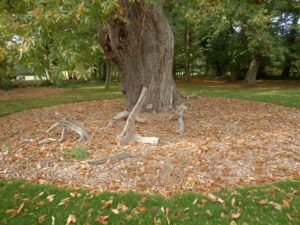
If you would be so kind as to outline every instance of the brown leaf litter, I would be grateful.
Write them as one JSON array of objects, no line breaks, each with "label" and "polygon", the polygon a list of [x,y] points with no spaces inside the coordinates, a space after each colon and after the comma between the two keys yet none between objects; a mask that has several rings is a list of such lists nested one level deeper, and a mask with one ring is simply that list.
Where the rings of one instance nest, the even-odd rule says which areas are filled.
[{"label": "brown leaf litter", "polygon": [[[124,146],[117,146],[116,137],[122,130],[125,124],[124,120],[116,122],[112,128],[99,129],[106,126],[110,119],[123,109],[123,100],[109,100],[75,103],[30,110],[0,118],[0,144],[10,146],[9,152],[0,151],[0,178],[22,179],[42,183],[51,183],[64,187],[80,187],[85,186],[91,190],[125,191],[130,190],[148,193],[159,193],[167,195],[188,191],[207,191],[240,185],[258,185],[284,179],[291,179],[300,175],[300,110],[267,103],[223,98],[207,97],[188,99],[188,109],[185,113],[186,134],[177,134],[178,125],[177,120],[169,121],[171,113],[149,114],[142,114],[141,117],[146,119],[148,123],[137,123],[132,131],[146,137],[156,136],[161,139],[157,146],[146,144],[134,143]],[[64,115],[74,120],[81,122],[87,129],[93,140],[82,142],[78,142],[77,134],[66,130],[64,143],[53,143],[38,145],[39,141],[50,137],[59,139],[60,135],[59,129],[49,134],[45,133],[47,129],[60,120]],[[137,157],[115,162],[110,161],[101,165],[89,165],[85,161],[109,156],[119,152],[127,152],[134,153]],[[78,145],[88,150],[89,154],[87,159],[64,158],[64,152],[73,150]]]}]

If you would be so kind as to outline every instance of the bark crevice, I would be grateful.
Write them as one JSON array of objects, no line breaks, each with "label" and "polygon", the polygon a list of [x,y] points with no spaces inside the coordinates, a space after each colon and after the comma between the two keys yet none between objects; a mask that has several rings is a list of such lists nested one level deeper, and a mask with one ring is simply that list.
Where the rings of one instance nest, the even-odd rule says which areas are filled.
[{"label": "bark crevice", "polygon": [[[174,79],[172,74],[174,41],[172,30],[165,17],[162,8],[160,0],[155,0],[155,4],[149,4],[142,2],[129,3],[128,0],[119,0],[120,7],[124,9],[124,14],[118,18],[111,16],[103,25],[100,32],[100,42],[107,57],[116,63],[119,67],[123,74],[123,79],[121,83],[121,90],[126,96],[126,105],[125,110],[131,111],[138,99],[140,93],[143,87],[147,87],[149,92],[144,106],[141,111],[145,111],[158,112],[167,111],[177,97],[176,88]],[[121,18],[128,18],[128,21]]]}]

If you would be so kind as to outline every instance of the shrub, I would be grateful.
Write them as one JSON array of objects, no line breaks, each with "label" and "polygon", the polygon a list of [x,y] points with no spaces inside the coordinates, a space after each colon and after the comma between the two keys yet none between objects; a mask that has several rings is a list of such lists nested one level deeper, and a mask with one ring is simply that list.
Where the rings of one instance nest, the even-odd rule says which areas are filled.
[{"label": "shrub", "polygon": [[73,149],[74,150],[70,152],[66,151],[64,153],[65,158],[68,158],[73,157],[79,159],[86,158],[88,154],[87,150],[85,148],[81,147],[77,147]]},{"label": "shrub", "polygon": [[7,79],[3,79],[5,80],[2,80],[0,85],[2,89],[6,90],[10,90],[14,88],[14,85],[12,81]]},{"label": "shrub", "polygon": [[1,149],[3,150],[1,151],[7,152],[11,149],[10,148],[8,145],[4,144],[3,144]]},{"label": "shrub", "polygon": [[53,83],[49,80],[44,80],[38,85],[41,87],[51,86],[52,84]]}]

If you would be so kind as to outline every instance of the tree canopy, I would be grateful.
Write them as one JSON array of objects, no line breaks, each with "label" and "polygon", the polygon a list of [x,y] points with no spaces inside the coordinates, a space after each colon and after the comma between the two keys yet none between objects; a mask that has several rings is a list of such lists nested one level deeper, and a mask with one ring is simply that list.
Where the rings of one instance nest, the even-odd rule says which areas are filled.
[{"label": "tree canopy", "polygon": [[[300,43],[299,26],[300,4],[298,0],[247,0],[219,1],[197,0],[186,0],[182,1],[163,1],[165,14],[171,24],[175,39],[174,76],[199,76],[204,75],[229,77],[233,80],[244,78],[249,67],[251,60],[255,55],[261,57],[258,72],[259,77],[277,77],[284,78],[299,77],[300,69]],[[76,0],[27,1],[23,0],[13,1],[3,0],[0,4],[1,11],[0,42],[0,56],[1,76],[8,73],[15,64],[23,63],[33,68],[36,74],[43,76],[46,72],[53,79],[57,79],[62,76],[62,71],[67,71],[80,77],[87,78],[99,70],[105,59],[104,53],[99,44],[98,33],[102,24],[111,16],[130,23],[128,15],[124,11],[125,9],[119,1],[107,0],[94,0],[90,1]],[[148,4],[154,4],[153,0],[142,0]],[[140,1],[128,0],[129,3],[135,4]]]}]

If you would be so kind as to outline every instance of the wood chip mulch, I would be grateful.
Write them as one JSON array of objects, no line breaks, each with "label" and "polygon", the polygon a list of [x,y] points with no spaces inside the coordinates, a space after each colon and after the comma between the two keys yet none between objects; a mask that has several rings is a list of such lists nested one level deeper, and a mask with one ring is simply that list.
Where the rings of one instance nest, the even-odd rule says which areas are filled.
[{"label": "wood chip mulch", "polygon": [[[9,151],[0,151],[0,178],[11,178],[43,183],[52,183],[62,187],[80,187],[85,186],[90,190],[126,191],[130,190],[148,193],[159,193],[167,195],[189,191],[207,191],[235,186],[258,185],[284,179],[291,179],[300,176],[300,110],[282,106],[260,102],[210,97],[190,98],[187,103],[188,109],[185,113],[186,133],[182,134],[175,133],[178,127],[177,119],[169,120],[171,113],[149,114],[145,113],[141,115],[148,123],[137,123],[132,131],[147,137],[155,136],[160,138],[159,145],[153,146],[148,144],[132,143],[125,146],[117,146],[116,136],[123,130],[125,124],[124,120],[116,122],[112,128],[99,129],[106,126],[110,119],[123,110],[124,100],[109,100],[75,103],[30,110],[0,118],[0,147],[9,146]],[[64,143],[50,143],[38,146],[38,142],[46,138],[60,138],[61,132],[59,128],[50,133],[46,133],[47,129],[66,116],[84,125],[93,140],[79,142],[77,134],[71,131],[66,131]],[[117,161],[112,161],[99,165],[90,165],[85,161],[109,156],[119,152],[135,153],[136,157]],[[87,159],[65,158],[64,152],[73,150],[77,146],[81,146],[88,150],[89,154]]]}]

